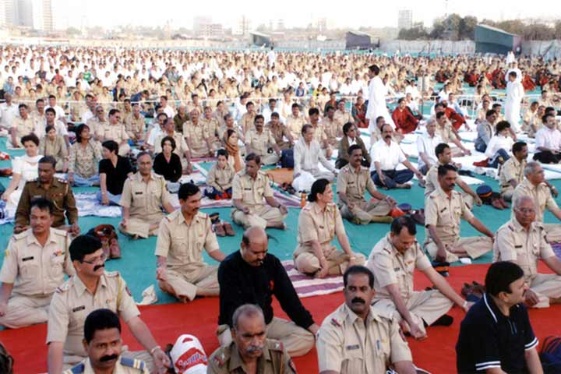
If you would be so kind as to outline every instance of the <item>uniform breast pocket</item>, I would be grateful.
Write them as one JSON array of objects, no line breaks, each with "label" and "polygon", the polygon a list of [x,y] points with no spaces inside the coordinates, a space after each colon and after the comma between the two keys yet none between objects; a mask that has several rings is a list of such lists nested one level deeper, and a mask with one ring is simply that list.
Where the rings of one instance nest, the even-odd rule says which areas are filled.
[{"label": "uniform breast pocket", "polygon": [[360,373],[364,372],[365,368],[364,361],[364,356],[362,350],[357,345],[357,348],[347,346],[344,353],[345,355],[342,364],[341,373]]},{"label": "uniform breast pocket", "polygon": [[57,277],[62,275],[63,273],[64,262],[65,258],[64,255],[56,255],[58,256],[53,255],[50,262],[51,264],[51,274],[53,277]]},{"label": "uniform breast pocket", "polygon": [[456,208],[455,210],[454,208],[453,214],[455,219],[459,219],[460,218],[462,214],[462,210],[460,208]]},{"label": "uniform breast pocket", "polygon": [[35,258],[23,258],[20,263],[20,267],[22,275],[25,277],[35,277],[39,275],[39,260]]}]

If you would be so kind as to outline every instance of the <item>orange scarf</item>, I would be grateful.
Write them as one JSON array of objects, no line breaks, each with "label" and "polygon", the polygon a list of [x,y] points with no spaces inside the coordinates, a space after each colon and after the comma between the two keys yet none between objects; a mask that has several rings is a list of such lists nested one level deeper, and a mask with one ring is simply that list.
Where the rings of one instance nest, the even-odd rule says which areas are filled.
[{"label": "orange scarf", "polygon": [[230,144],[226,139],[225,141],[225,148],[229,156],[233,158],[234,160],[234,169],[236,173],[240,171],[242,168],[242,162],[239,150],[239,146]]}]

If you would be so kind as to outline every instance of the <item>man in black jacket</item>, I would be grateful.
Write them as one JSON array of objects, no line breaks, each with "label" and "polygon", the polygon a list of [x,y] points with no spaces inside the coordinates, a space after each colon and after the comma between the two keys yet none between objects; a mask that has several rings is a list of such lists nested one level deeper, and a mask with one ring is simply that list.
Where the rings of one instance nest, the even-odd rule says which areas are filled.
[{"label": "man in black jacket", "polygon": [[[220,344],[227,347],[232,341],[230,330],[232,326],[232,317],[236,309],[243,304],[256,304],[262,308],[267,326],[267,338],[280,340],[283,344],[291,357],[301,356],[307,353],[314,345],[314,337],[318,329],[309,311],[304,308],[286,272],[278,258],[268,253],[268,240],[267,235],[263,229],[258,227],[251,227],[245,231],[242,239],[240,251],[233,253],[221,262],[218,271],[218,280],[220,287],[220,308],[218,333]],[[293,322],[273,317],[272,298],[274,294],[282,308]]]}]

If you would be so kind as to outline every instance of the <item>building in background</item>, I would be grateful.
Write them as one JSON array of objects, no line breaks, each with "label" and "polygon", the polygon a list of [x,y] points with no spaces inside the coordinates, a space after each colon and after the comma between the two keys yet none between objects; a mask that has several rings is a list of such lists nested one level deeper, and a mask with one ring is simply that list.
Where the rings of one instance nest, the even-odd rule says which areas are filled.
[{"label": "building in background", "polygon": [[50,32],[54,30],[53,4],[51,0],[0,0],[0,26],[7,27],[22,27],[46,32]]},{"label": "building in background", "polygon": [[404,29],[411,29],[413,25],[413,11],[411,10],[399,10],[398,13],[398,28],[399,30]]}]

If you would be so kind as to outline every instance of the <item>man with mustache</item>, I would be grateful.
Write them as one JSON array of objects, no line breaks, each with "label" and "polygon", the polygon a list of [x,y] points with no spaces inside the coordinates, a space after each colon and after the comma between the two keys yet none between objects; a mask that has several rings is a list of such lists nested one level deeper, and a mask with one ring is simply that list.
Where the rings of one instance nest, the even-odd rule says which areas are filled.
[{"label": "man with mustache", "polygon": [[[429,195],[425,202],[425,226],[427,230],[424,248],[434,260],[451,262],[457,261],[462,257],[478,258],[492,249],[492,243],[495,235],[475,217],[467,206],[461,194],[455,190],[457,175],[457,168],[450,164],[438,166],[438,180],[440,188],[438,188]],[[473,227],[489,238],[479,237],[460,238],[460,218],[464,218]]]},{"label": "man with mustache", "polygon": [[98,309],[90,313],[87,317],[84,323],[84,338],[82,342],[88,357],[77,365],[63,372],[63,374],[72,374],[91,373],[96,374],[111,373],[134,374],[148,374],[149,372],[145,363],[140,360],[122,357],[121,325],[118,315],[109,309]]},{"label": "man with mustache", "polygon": [[279,341],[266,338],[266,326],[263,312],[259,306],[251,304],[246,304],[237,308],[234,314],[231,332],[233,341],[229,346],[218,348],[209,359],[208,374],[228,374],[240,370],[246,373],[275,374],[289,374],[296,373],[295,367],[283,344]]},{"label": "man with mustache", "polygon": [[220,250],[216,236],[212,228],[212,223],[208,215],[199,211],[202,197],[199,187],[191,183],[185,183],[179,188],[178,195],[181,209],[163,218],[160,222],[156,247],[158,285],[165,292],[173,295],[183,302],[191,301],[197,296],[217,296],[219,292],[217,277],[217,266],[210,266],[204,263],[202,255],[204,249],[214,260],[220,262],[226,257]]},{"label": "man with mustache", "polygon": [[363,266],[354,265],[348,268],[343,276],[345,303],[324,319],[317,337],[318,366],[320,374],[373,374],[391,372],[395,371],[401,374],[415,374],[416,370],[412,362],[412,354],[396,320],[377,313],[371,305],[375,294],[374,285],[374,276],[370,270]]},{"label": "man with mustache", "polygon": [[[382,138],[372,146],[371,152],[372,163],[370,168],[371,176],[375,184],[386,189],[410,189],[412,184],[408,183],[412,178],[415,173],[420,182],[423,182],[423,176],[407,159],[400,146],[393,139],[393,128],[388,123],[382,126]],[[395,168],[401,163],[407,167],[407,169],[399,170]]]},{"label": "man with mustache", "polygon": [[151,373],[170,365],[170,360],[155,340],[147,326],[140,317],[140,313],[125,282],[118,272],[106,272],[104,268],[106,257],[103,251],[101,242],[97,238],[87,235],[81,235],[74,239],[70,247],[70,256],[77,274],[70,278],[56,290],[50,305],[47,335],[48,353],[48,374],[54,374],[62,372],[63,367],[71,367],[88,356],[82,345],[84,323],[86,318],[91,311],[102,308],[107,308],[117,313],[126,323],[140,345],[144,347],[145,351],[123,353],[126,357],[140,359],[145,362]]},{"label": "man with mustache", "polygon": [[[403,331],[410,333],[413,337],[419,340],[426,338],[426,327],[436,325],[450,325],[453,321],[452,317],[445,314],[455,304],[467,311],[469,307],[468,303],[460,296],[452,288],[446,281],[433,267],[416,240],[416,223],[410,216],[402,216],[392,221],[390,233],[380,240],[373,248],[366,265],[376,276],[374,286],[376,293],[373,306],[374,310],[383,315],[393,315],[399,323]],[[414,291],[414,275],[415,269],[421,271],[434,286],[432,290]]]},{"label": "man with mustache", "polygon": [[[218,270],[218,280],[220,287],[220,307],[217,336],[222,347],[229,346],[232,340],[231,329],[233,321],[232,317],[239,306],[249,303],[258,305],[263,311],[267,328],[267,337],[281,341],[291,357],[303,356],[313,347],[315,335],[318,329],[309,311],[304,308],[284,268],[278,258],[268,253],[268,238],[264,228],[254,226],[246,230],[243,236],[240,250],[231,254],[222,261]],[[278,318],[273,316],[272,299],[273,295],[277,298],[282,308],[293,322]]]},{"label": "man with mustache", "polygon": [[16,234],[11,238],[6,251],[0,274],[0,325],[10,328],[18,328],[47,321],[49,304],[56,288],[64,282],[64,274],[73,275],[74,271],[71,265],[68,247],[71,240],[67,232],[52,228],[54,206],[50,201],[44,198],[37,198],[31,203],[30,214],[31,227],[22,233]]}]

